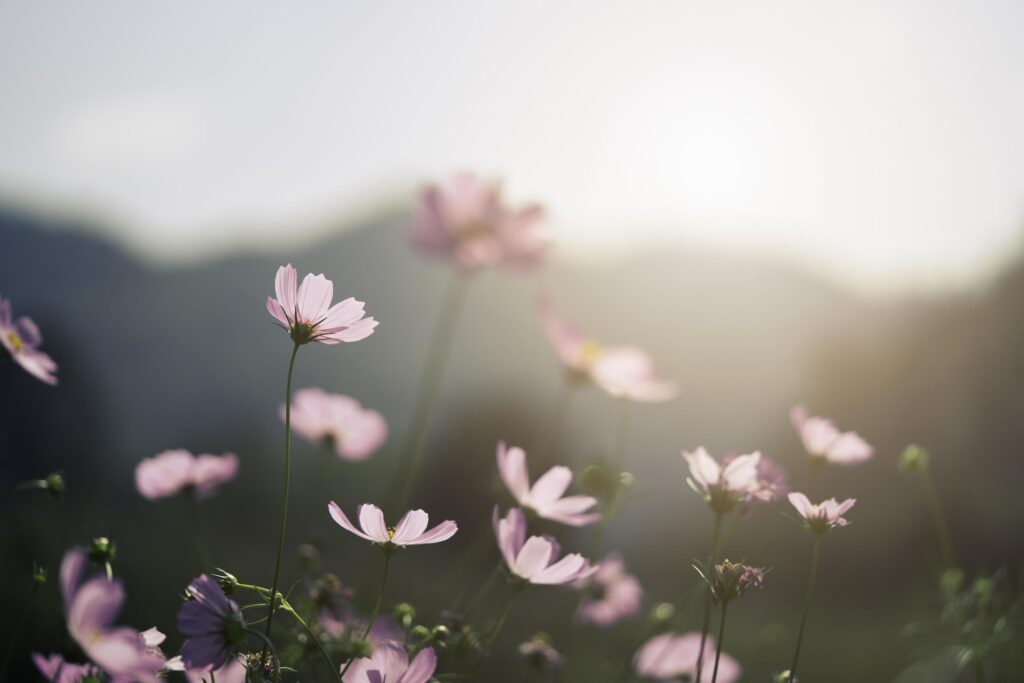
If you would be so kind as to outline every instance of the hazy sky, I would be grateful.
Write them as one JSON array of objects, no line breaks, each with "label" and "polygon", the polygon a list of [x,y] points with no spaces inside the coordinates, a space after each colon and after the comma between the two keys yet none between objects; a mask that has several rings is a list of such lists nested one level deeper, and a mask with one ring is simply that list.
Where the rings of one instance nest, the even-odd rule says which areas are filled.
[{"label": "hazy sky", "polygon": [[427,2],[198,2],[5,0],[0,5],[0,191],[17,198],[85,208],[116,219],[118,234],[153,257],[173,259],[224,250],[239,242],[300,240],[320,218],[363,212],[385,199],[408,200],[419,183],[466,168],[504,176],[512,197],[542,199],[552,209],[553,227],[569,254],[618,253],[625,247],[665,240],[778,253],[860,286],[919,288],[969,280],[1018,250],[1024,221],[1024,39],[1024,3],[867,1],[749,2]]}]

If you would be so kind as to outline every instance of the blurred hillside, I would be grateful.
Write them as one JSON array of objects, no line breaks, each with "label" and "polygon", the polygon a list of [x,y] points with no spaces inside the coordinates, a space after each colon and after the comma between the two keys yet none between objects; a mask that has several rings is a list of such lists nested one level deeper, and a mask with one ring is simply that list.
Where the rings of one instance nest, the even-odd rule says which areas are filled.
[{"label": "blurred hillside", "polygon": [[[799,443],[788,422],[788,409],[798,401],[867,437],[879,455],[864,467],[823,473],[811,486],[812,497],[856,496],[855,524],[827,544],[816,624],[837,636],[816,643],[806,665],[808,681],[889,680],[911,660],[899,627],[931,608],[926,590],[913,584],[935,567],[933,537],[917,488],[897,475],[894,458],[911,441],[928,445],[961,554],[974,569],[1024,561],[1024,497],[1024,266],[1011,269],[986,290],[938,300],[866,301],[785,265],[722,254],[664,248],[603,265],[556,261],[535,277],[487,273],[474,281],[458,332],[427,452],[428,470],[414,503],[436,516],[459,520],[463,546],[473,533],[488,533],[494,444],[500,439],[531,446],[559,387],[560,371],[535,318],[536,297],[546,291],[564,316],[608,342],[634,342],[650,349],[661,373],[679,382],[683,396],[672,404],[635,409],[630,463],[638,478],[629,507],[610,529],[610,545],[622,550],[654,600],[673,599],[693,581],[685,567],[706,551],[711,522],[700,501],[687,490],[679,450],[705,444],[714,453],[760,449],[784,465],[799,485],[806,480]],[[346,506],[386,498],[398,445],[409,416],[431,326],[449,276],[446,268],[421,261],[404,243],[405,215],[385,215],[294,253],[242,253],[217,261],[161,271],[144,266],[85,226],[0,208],[0,293],[41,325],[47,351],[60,363],[61,387],[47,388],[8,363],[0,363],[0,483],[3,487],[3,610],[18,610],[33,557],[55,566],[64,547],[106,533],[118,538],[129,597],[125,621],[174,633],[175,592],[194,572],[185,506],[145,503],[132,489],[134,463],[165,448],[236,452],[242,457],[242,477],[206,507],[218,562],[265,580],[271,557],[265,537],[276,520],[284,378],[290,344],[263,309],[277,266],[287,262],[334,279],[336,298],[355,295],[382,324],[367,343],[302,349],[295,382],[347,393],[384,413],[393,428],[390,445],[370,463],[346,467],[330,495]],[[781,507],[756,511],[730,529],[726,553],[775,568],[767,589],[743,608],[751,621],[736,625],[732,650],[749,668],[745,681],[763,680],[788,654],[807,562],[807,540],[779,515]],[[290,545],[313,539],[322,544],[325,566],[358,586],[373,557],[326,524],[310,447],[301,445],[295,462],[301,494],[291,517]],[[615,405],[594,391],[576,397],[559,447],[560,461],[578,465],[605,457],[614,439]],[[65,469],[71,492],[62,506],[11,491],[14,482]],[[59,641],[59,619],[36,619],[25,643]],[[426,551],[418,570],[445,574],[444,552]],[[508,636],[532,634],[526,607],[509,624]],[[398,586],[424,580],[399,566]],[[629,650],[633,637],[615,639],[609,647]],[[557,634],[565,617],[542,625]],[[550,602],[571,611],[572,600],[559,598]]]}]

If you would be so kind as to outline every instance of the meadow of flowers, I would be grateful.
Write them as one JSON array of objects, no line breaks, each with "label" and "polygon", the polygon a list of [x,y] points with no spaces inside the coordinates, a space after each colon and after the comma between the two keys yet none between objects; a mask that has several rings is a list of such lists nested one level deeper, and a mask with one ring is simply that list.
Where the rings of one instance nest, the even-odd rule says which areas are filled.
[{"label": "meadow of flowers", "polygon": [[[368,303],[335,291],[331,278],[282,265],[250,302],[224,302],[224,306],[264,304],[280,338],[280,357],[264,360],[281,368],[281,445],[278,525],[250,537],[266,563],[256,571],[219,552],[213,564],[201,523],[190,526],[202,570],[187,585],[133,586],[119,579],[116,541],[106,537],[83,538],[60,557],[43,558],[25,586],[33,592],[58,587],[69,643],[28,643],[39,678],[53,682],[190,680],[224,683],[243,681],[343,681],[347,683],[412,683],[489,680],[494,654],[516,652],[537,680],[584,680],[579,672],[600,670],[601,680],[620,682],[649,680],[727,683],[753,680],[731,651],[730,623],[751,618],[745,603],[770,590],[777,571],[758,562],[757,548],[725,547],[725,526],[762,523],[750,510],[773,505],[776,517],[804,531],[803,599],[778,619],[791,623],[794,636],[776,663],[772,682],[803,681],[801,658],[829,634],[816,627],[815,594],[822,555],[843,541],[844,530],[871,501],[848,498],[840,485],[826,497],[808,495],[823,471],[860,467],[877,456],[867,439],[797,405],[791,411],[792,427],[807,453],[803,470],[789,473],[760,452],[714,455],[698,443],[680,444],[677,453],[656,454],[688,474],[689,494],[703,500],[707,514],[683,522],[706,530],[707,545],[686,549],[690,560],[674,570],[699,607],[692,619],[673,596],[648,596],[643,577],[630,572],[630,556],[610,544],[607,528],[631,502],[631,420],[649,404],[671,402],[686,385],[659,375],[651,356],[631,339],[609,344],[594,339],[563,318],[552,291],[537,302],[538,334],[544,333],[564,372],[564,384],[537,438],[526,448],[495,435],[493,466],[496,496],[474,521],[489,520],[489,531],[454,553],[448,551],[464,520],[444,518],[413,506],[423,482],[427,443],[467,290],[480,270],[502,268],[523,277],[542,267],[550,241],[541,206],[511,207],[503,201],[498,183],[461,174],[421,195],[409,237],[414,248],[452,269],[452,279],[428,342],[423,374],[409,391],[414,407],[409,425],[397,425],[336,386],[293,386],[294,370],[312,345],[343,356],[347,344],[374,344],[373,292],[358,292]],[[956,675],[975,682],[1024,680],[1011,666],[1021,641],[1022,601],[1007,573],[970,575],[961,567],[924,448],[912,444],[899,459],[900,470],[917,479],[934,525],[940,571],[921,574],[937,595],[937,638],[956,647]],[[140,458],[133,473],[138,500],[155,506],[172,497],[190,498],[200,518],[204,501],[235,482],[242,465],[239,456],[170,449]],[[291,577],[281,559],[292,546],[289,508],[295,496],[315,500],[349,563],[372,566],[374,582],[356,589],[343,581],[347,567],[314,576]],[[318,491],[292,485],[294,436],[346,466],[340,476],[359,481],[358,463],[376,457],[391,436],[399,440],[387,495],[378,499],[335,499],[327,486]],[[559,439],[573,393],[589,387],[607,395],[619,416],[611,456],[596,463],[562,450]],[[47,355],[41,330],[10,301],[0,298],[0,339],[9,361],[59,392],[60,363]],[[469,574],[449,597],[441,577],[422,576],[421,589],[444,610],[427,609],[412,596],[397,601],[388,588],[394,565],[419,566],[418,556],[438,555],[454,569],[487,557],[495,569],[481,581]],[[571,592],[576,607],[557,617],[580,635],[567,643],[554,642],[540,622],[532,639],[509,639],[504,628],[522,593]],[[175,652],[165,647],[166,634],[144,624],[123,625],[118,615],[127,596],[157,591],[180,594]],[[629,657],[616,659],[599,647],[588,647],[588,632],[615,628],[633,645]],[[24,493],[62,497],[66,483],[60,472],[20,484]],[[32,616],[32,604],[17,616],[0,677],[6,680],[23,622]],[[676,544],[675,519],[658,530],[659,543]],[[459,496],[460,482],[450,482],[443,495]],[[254,574],[272,576],[267,586],[254,583]]]}]

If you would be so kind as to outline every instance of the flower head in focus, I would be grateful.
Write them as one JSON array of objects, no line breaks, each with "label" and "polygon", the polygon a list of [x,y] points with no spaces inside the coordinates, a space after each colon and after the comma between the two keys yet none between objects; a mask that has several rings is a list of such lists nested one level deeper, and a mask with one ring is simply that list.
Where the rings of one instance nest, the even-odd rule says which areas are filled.
[{"label": "flower head in focus", "polygon": [[404,647],[399,642],[389,641],[377,645],[369,658],[357,659],[348,669],[342,679],[343,683],[426,683],[434,673],[437,663],[437,658],[433,649],[428,647],[422,650],[410,661]]},{"label": "flower head in focus", "polygon": [[526,520],[523,511],[518,508],[511,509],[504,518],[499,518],[497,506],[494,511],[493,522],[496,539],[503,558],[510,572],[527,584],[560,585],[572,583],[596,573],[598,567],[593,566],[581,555],[575,553],[569,554],[559,560],[560,544],[549,536],[532,536],[526,540]]},{"label": "flower head in focus", "polygon": [[552,467],[530,487],[525,451],[518,447],[507,448],[505,442],[499,442],[496,456],[499,473],[503,482],[520,505],[536,513],[539,517],[572,526],[584,526],[601,519],[599,514],[585,512],[597,503],[597,499],[590,496],[563,496],[573,478],[571,470],[563,466]]},{"label": "flower head in focus", "polygon": [[429,515],[422,510],[412,510],[406,513],[394,528],[386,526],[382,510],[373,504],[361,504],[356,511],[360,527],[358,529],[335,502],[331,501],[328,506],[330,516],[338,525],[357,536],[375,544],[386,553],[390,553],[399,548],[412,545],[431,544],[443,542],[454,536],[458,529],[455,521],[447,520],[428,530]]},{"label": "flower head in focus", "polygon": [[693,489],[703,497],[711,509],[717,514],[723,514],[730,511],[738,504],[758,499],[765,486],[759,477],[758,468],[762,455],[758,452],[736,456],[727,463],[719,464],[708,453],[703,446],[692,452],[683,452],[682,455],[689,465],[690,475],[688,481]]},{"label": "flower head in focus", "polygon": [[584,596],[577,611],[576,618],[580,621],[601,626],[608,626],[638,614],[642,604],[644,592],[636,577],[626,572],[622,558],[616,554],[610,554],[599,563],[595,573],[578,584]]},{"label": "flower head in focus", "polygon": [[361,340],[371,335],[378,324],[373,317],[364,317],[364,303],[350,297],[332,306],[333,283],[322,275],[307,274],[298,287],[296,269],[289,264],[278,268],[275,281],[276,298],[268,297],[266,305],[268,311],[289,334],[290,338],[297,344],[316,342],[330,345]]},{"label": "flower head in focus", "polygon": [[[386,440],[388,433],[387,423],[379,412],[365,408],[356,400],[344,395],[328,393],[318,388],[305,388],[294,392],[291,409],[291,427],[298,434],[316,444],[327,443],[343,459],[354,461],[365,460]],[[282,406],[280,412],[283,420],[286,408]]]},{"label": "flower head in focus", "polygon": [[791,420],[799,435],[808,454],[819,461],[843,465],[858,464],[873,457],[874,450],[864,439],[854,432],[841,432],[831,420],[821,417],[811,416],[803,406],[796,406],[791,411]]},{"label": "flower head in focus", "polygon": [[701,577],[708,585],[714,602],[728,602],[745,594],[748,589],[755,588],[759,589],[763,586],[763,582],[766,571],[762,568],[755,567],[742,563],[734,563],[727,559],[721,563],[714,565],[710,571],[705,567],[694,565]]},{"label": "flower head in focus", "polygon": [[142,460],[137,466],[135,472],[136,488],[142,496],[149,500],[154,500],[175,495],[184,490],[190,490],[200,499],[206,498],[212,495],[220,485],[233,479],[237,474],[239,463],[237,456],[233,454],[216,455],[206,454],[195,456],[182,448],[163,452],[153,457]]},{"label": "flower head in focus", "polygon": [[797,492],[788,494],[788,500],[803,518],[806,529],[817,535],[823,534],[832,528],[846,526],[849,522],[842,516],[854,506],[856,499],[847,499],[840,503],[834,497],[817,504],[812,504],[805,494]]},{"label": "flower head in focus", "polygon": [[178,630],[186,637],[181,650],[181,656],[186,670],[207,672],[220,669],[228,665],[237,649],[244,641],[246,625],[239,606],[227,597],[218,583],[204,573],[192,581],[186,592],[187,599],[177,613]]},{"label": "flower head in focus", "polygon": [[37,326],[30,318],[23,316],[14,321],[10,301],[0,297],[0,344],[21,367],[39,380],[51,385],[56,385],[58,381],[56,376],[57,364],[51,357],[38,349],[42,342],[42,336]]},{"label": "flower head in focus", "polygon": [[497,265],[525,268],[538,265],[549,242],[543,227],[544,211],[538,204],[512,210],[503,204],[499,183],[470,174],[458,174],[444,184],[430,186],[421,195],[410,234],[410,241],[424,253],[449,260],[459,267],[470,270]]},{"label": "flower head in focus", "polygon": [[[695,681],[700,650],[701,633],[688,633],[680,635],[672,633],[665,633],[652,638],[642,645],[636,654],[633,661],[634,669],[640,676],[658,680],[685,681]],[[735,659],[723,652],[720,659],[717,683],[737,683],[743,670]],[[716,647],[714,639],[710,636],[706,636],[703,657],[705,662],[714,661]],[[703,666],[700,683],[712,683],[712,667]]]}]

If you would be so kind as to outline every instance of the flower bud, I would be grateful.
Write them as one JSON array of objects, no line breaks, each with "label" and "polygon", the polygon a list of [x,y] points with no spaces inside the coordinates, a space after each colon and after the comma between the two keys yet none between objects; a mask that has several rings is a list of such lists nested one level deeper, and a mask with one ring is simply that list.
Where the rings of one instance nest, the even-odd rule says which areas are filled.
[{"label": "flower bud", "polygon": [[232,574],[221,568],[217,568],[212,576],[226,595],[231,595],[237,590],[239,583],[236,577]]},{"label": "flower bud", "polygon": [[902,472],[914,472],[927,470],[930,462],[930,455],[928,451],[922,447],[916,444],[910,444],[902,453],[898,461],[898,469]]},{"label": "flower bud", "polygon": [[60,473],[53,473],[48,475],[44,481],[44,490],[50,495],[55,498],[61,497],[64,493],[66,489],[65,481]]},{"label": "flower bud", "polygon": [[660,627],[664,627],[670,624],[674,618],[676,610],[673,604],[664,602],[655,605],[650,611],[649,618],[653,625]]},{"label": "flower bud", "polygon": [[[772,679],[772,683],[788,683],[790,675],[790,670],[787,669],[775,675]],[[796,683],[799,679],[795,678],[792,680]]]},{"label": "flower bud", "polygon": [[614,490],[615,486],[613,474],[601,465],[590,465],[583,470],[579,476],[579,483],[581,487],[586,493],[599,498],[608,498]]},{"label": "flower bud", "polygon": [[443,642],[447,640],[450,636],[450,631],[448,627],[440,623],[439,625],[435,626],[431,632],[431,636],[434,641]]},{"label": "flower bud", "polygon": [[414,620],[416,615],[416,610],[410,603],[399,603],[394,610],[394,618],[401,624],[403,628],[409,628]]},{"label": "flower bud", "polygon": [[91,540],[88,556],[90,560],[98,564],[109,565],[116,557],[117,548],[116,544],[107,537],[98,537]]},{"label": "flower bud", "polygon": [[34,563],[33,568],[33,583],[36,585],[44,585],[47,581],[48,573],[46,568]]},{"label": "flower bud", "polygon": [[414,640],[425,640],[429,639],[431,635],[431,631],[426,626],[420,625],[416,625],[412,630],[411,634]]}]

